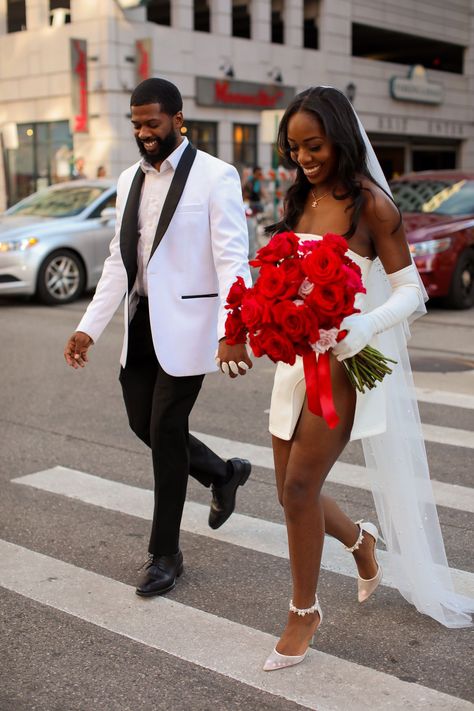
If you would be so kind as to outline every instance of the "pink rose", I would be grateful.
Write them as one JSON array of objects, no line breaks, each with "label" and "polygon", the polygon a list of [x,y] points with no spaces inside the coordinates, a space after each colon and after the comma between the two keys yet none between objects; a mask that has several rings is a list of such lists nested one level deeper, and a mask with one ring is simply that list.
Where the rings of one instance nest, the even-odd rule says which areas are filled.
[{"label": "pink rose", "polygon": [[314,284],[309,279],[305,277],[300,286],[298,291],[298,295],[304,298],[310,294],[312,292],[314,288]]},{"label": "pink rose", "polygon": [[319,338],[316,342],[311,344],[312,349],[317,353],[320,354],[324,353],[337,344],[338,328],[332,328],[328,330],[320,329],[319,332]]}]

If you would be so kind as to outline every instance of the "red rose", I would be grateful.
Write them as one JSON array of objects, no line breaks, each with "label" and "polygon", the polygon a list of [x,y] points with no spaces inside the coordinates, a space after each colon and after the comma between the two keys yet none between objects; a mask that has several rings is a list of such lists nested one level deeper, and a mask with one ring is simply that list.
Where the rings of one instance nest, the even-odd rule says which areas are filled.
[{"label": "red rose", "polygon": [[254,287],[256,291],[266,298],[274,300],[272,299],[280,298],[281,295],[285,293],[287,289],[286,280],[286,274],[285,270],[273,265],[265,265],[261,268],[259,276]]},{"label": "red rose", "polygon": [[299,252],[303,254],[303,256],[307,253],[312,251],[313,249],[321,244],[321,240],[301,240],[300,243],[299,248]]},{"label": "red rose", "polygon": [[226,343],[229,345],[234,345],[244,343],[246,343],[247,337],[247,330],[241,318],[239,311],[237,310],[228,313],[225,324],[225,329]]},{"label": "red rose", "polygon": [[241,318],[246,327],[250,330],[254,329],[269,320],[271,321],[271,315],[268,314],[269,308],[262,296],[255,292],[254,288],[247,291],[243,299],[241,311]]},{"label": "red rose", "polygon": [[341,278],[343,262],[340,255],[331,248],[328,248],[322,243],[320,247],[314,249],[304,257],[302,264],[303,270],[309,280],[315,284],[322,284],[333,283]]},{"label": "red rose", "polygon": [[297,236],[292,232],[284,232],[276,235],[271,238],[268,244],[258,250],[256,254],[256,258],[249,263],[253,266],[259,267],[266,263],[271,263],[275,264],[284,259],[297,253],[299,241]]},{"label": "red rose", "polygon": [[343,257],[349,247],[345,238],[338,234],[332,233],[326,233],[322,239],[322,243],[330,249],[336,252],[339,256]]},{"label": "red rose", "polygon": [[242,277],[238,276],[235,281],[232,285],[229,291],[227,298],[226,309],[236,309],[240,307],[242,303],[242,299],[247,290],[245,283]]},{"label": "red rose", "polygon": [[293,346],[291,342],[285,335],[281,333],[275,328],[271,326],[265,326],[260,330],[258,334],[250,335],[249,342],[255,356],[259,358],[262,354],[266,354],[272,361],[276,363],[281,361],[293,365],[296,359],[296,354]]},{"label": "red rose", "polygon": [[339,282],[334,284],[316,284],[314,289],[305,301],[316,313],[321,328],[328,329],[334,327],[338,328],[345,314],[345,308],[346,306],[344,285]]},{"label": "red rose", "polygon": [[285,276],[286,288],[279,297],[281,300],[295,298],[298,296],[298,292],[305,275],[302,270],[302,259],[298,257],[296,258],[290,258],[285,260],[279,265],[279,269],[284,271]]},{"label": "red rose", "polygon": [[285,300],[277,304],[273,310],[273,315],[276,323],[280,325],[283,332],[294,343],[307,341],[310,342],[315,342],[319,336],[318,322],[314,311],[303,303],[299,304],[289,300]]}]

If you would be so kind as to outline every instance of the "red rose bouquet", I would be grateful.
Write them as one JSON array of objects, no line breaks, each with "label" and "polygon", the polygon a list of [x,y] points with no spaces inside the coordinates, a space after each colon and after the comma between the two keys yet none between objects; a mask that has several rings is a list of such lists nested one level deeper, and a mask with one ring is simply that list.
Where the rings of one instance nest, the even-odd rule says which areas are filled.
[{"label": "red rose bouquet", "polygon": [[[346,255],[347,244],[344,238],[336,234],[326,233],[321,240],[301,241],[293,231],[275,235],[268,244],[260,249],[250,264],[261,270],[254,286],[248,289],[240,276],[229,290],[226,307],[229,311],[226,321],[226,339],[229,344],[244,343],[248,341],[256,357],[266,355],[273,361],[294,364],[297,354],[303,358],[309,408],[313,413],[323,416],[332,429],[338,422],[332,397],[329,357],[329,350],[346,335],[346,331],[339,331],[342,320],[347,316],[360,311],[354,307],[356,293],[365,293],[359,266]],[[388,365],[392,361],[370,346],[366,346],[359,354],[342,362],[354,387],[363,392],[374,387],[387,374],[392,372]]]}]

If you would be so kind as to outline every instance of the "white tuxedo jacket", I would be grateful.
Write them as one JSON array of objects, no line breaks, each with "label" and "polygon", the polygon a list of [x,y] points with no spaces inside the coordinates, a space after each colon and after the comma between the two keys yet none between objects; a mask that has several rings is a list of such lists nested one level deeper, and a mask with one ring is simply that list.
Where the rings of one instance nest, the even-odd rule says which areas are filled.
[{"label": "white tuxedo jacket", "polygon": [[[175,376],[197,375],[217,370],[214,360],[218,339],[224,336],[226,312],[224,307],[228,291],[237,276],[241,275],[247,284],[252,284],[248,263],[248,235],[239,176],[234,167],[202,151],[198,150],[183,192],[167,230],[148,262],[147,277],[151,330],[157,359],[166,372]],[[140,163],[138,162],[120,174],[117,189],[117,214],[116,229],[96,292],[76,330],[87,333],[96,343],[125,295],[124,310],[125,333],[120,361],[125,368],[128,346],[128,326],[135,312],[138,297],[130,274],[136,266],[136,250],[138,226],[138,210],[142,181]]]}]

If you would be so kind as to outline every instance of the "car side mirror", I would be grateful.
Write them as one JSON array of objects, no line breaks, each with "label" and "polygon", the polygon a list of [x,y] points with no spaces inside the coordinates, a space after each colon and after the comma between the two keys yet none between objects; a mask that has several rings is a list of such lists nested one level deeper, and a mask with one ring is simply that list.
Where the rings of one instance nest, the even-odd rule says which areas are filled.
[{"label": "car side mirror", "polygon": [[104,223],[115,222],[116,216],[116,208],[114,207],[105,207],[100,214],[100,221]]}]

